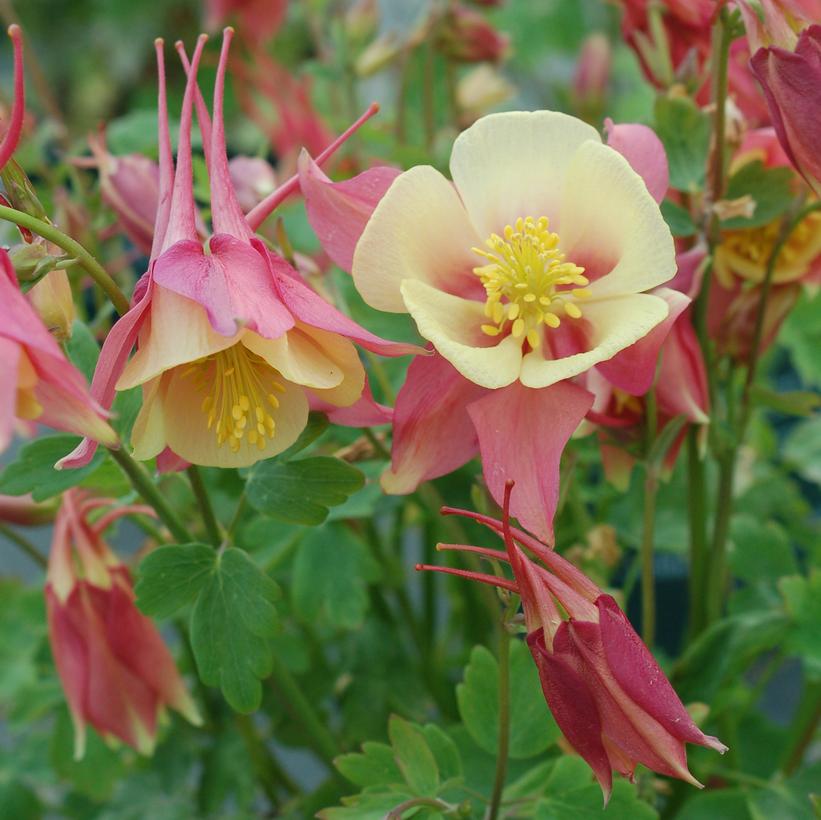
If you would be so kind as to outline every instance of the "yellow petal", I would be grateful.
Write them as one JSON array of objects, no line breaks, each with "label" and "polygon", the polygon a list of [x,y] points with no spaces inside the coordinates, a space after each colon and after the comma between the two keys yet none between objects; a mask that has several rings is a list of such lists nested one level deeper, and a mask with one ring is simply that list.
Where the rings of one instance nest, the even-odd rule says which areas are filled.
[{"label": "yellow petal", "polygon": [[506,224],[513,224],[518,217],[550,217],[552,231],[561,228],[556,222],[559,201],[570,160],[582,144],[589,141],[599,145],[602,139],[593,127],[576,118],[554,111],[498,113],[484,117],[459,135],[454,144],[450,162],[450,169],[454,183],[476,229],[483,238],[494,232],[501,233]]},{"label": "yellow petal", "polygon": [[405,308],[400,293],[400,283],[406,279],[414,279],[439,287],[452,287],[461,276],[473,277],[472,270],[479,259],[469,250],[483,241],[475,233],[453,184],[430,166],[417,166],[397,177],[374,211],[355,249],[352,270],[355,285],[366,302],[377,309],[393,312],[404,312]]},{"label": "yellow petal", "polygon": [[591,329],[590,350],[558,359],[544,359],[544,348],[529,353],[524,357],[521,370],[521,381],[526,387],[543,388],[565,379],[581,374],[596,364],[607,360],[643,337],[666,318],[669,308],[665,300],[649,294],[635,294],[585,303],[584,316]]},{"label": "yellow petal", "polygon": [[450,295],[419,281],[405,280],[400,288],[408,310],[415,320],[420,333],[467,379],[487,388],[499,388],[510,384],[518,378],[521,362],[521,341],[509,336],[500,341],[484,333],[481,328],[484,316],[483,303]]}]

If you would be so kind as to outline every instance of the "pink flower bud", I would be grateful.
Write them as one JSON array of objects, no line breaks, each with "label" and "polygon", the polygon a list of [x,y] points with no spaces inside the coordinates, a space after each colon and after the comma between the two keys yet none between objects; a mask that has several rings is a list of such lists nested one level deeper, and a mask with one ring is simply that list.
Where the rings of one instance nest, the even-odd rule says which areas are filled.
[{"label": "pink flower bud", "polygon": [[228,166],[231,183],[234,187],[240,207],[246,212],[251,210],[276,189],[277,184],[274,170],[267,161],[259,157],[235,156],[229,161]]},{"label": "pink flower bud", "polygon": [[75,309],[71,287],[65,270],[52,270],[36,283],[27,293],[27,298],[32,305],[50,333],[60,342],[68,340],[71,336],[73,323],[75,316]]},{"label": "pink flower bud", "polygon": [[590,119],[597,119],[603,104],[610,76],[612,57],[610,43],[603,33],[594,33],[587,37],[582,46],[579,58],[577,62],[572,82],[572,89],[576,104],[582,112],[591,114]]},{"label": "pink flower bud", "polygon": [[51,647],[75,726],[75,759],[83,757],[87,723],[105,738],[114,737],[147,755],[154,750],[158,719],[167,706],[176,710],[197,726],[202,720],[154,623],[137,610],[129,572],[104,542],[102,532],[114,519],[132,512],[151,513],[145,508],[120,507],[92,521],[89,514],[107,503],[75,489],[65,493],[56,521],[45,589]]},{"label": "pink flower bud", "polygon": [[497,31],[480,12],[457,4],[443,20],[438,39],[439,48],[451,60],[470,63],[477,62],[501,62],[507,54],[509,44],[509,37]]}]

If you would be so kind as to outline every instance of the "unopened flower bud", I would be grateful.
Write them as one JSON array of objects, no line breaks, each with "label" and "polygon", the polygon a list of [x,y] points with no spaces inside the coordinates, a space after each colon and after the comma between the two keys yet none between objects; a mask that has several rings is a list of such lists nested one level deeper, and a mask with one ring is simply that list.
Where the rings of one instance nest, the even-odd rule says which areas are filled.
[{"label": "unopened flower bud", "polygon": [[51,271],[44,276],[28,291],[27,296],[30,302],[48,330],[57,341],[64,342],[71,337],[73,323],[76,313],[70,284],[65,270],[57,269]]},{"label": "unopened flower bud", "polygon": [[31,182],[22,167],[13,159],[9,159],[0,172],[0,177],[5,189],[5,194],[12,207],[43,221],[49,221],[47,214],[37,195]]},{"label": "unopened flower bud", "polygon": [[591,121],[599,121],[609,80],[612,60],[611,48],[607,37],[601,33],[594,33],[589,36],[583,44],[573,77],[572,90],[577,107],[585,118]]},{"label": "unopened flower bud", "polygon": [[460,62],[501,62],[507,54],[509,46],[509,37],[497,31],[481,13],[463,6],[455,6],[444,19],[439,32],[438,41],[439,48],[445,56],[452,60]]},{"label": "unopened flower bud", "polygon": [[242,210],[248,212],[258,204],[276,188],[276,178],[274,170],[267,161],[259,157],[235,156],[229,162],[229,174]]}]

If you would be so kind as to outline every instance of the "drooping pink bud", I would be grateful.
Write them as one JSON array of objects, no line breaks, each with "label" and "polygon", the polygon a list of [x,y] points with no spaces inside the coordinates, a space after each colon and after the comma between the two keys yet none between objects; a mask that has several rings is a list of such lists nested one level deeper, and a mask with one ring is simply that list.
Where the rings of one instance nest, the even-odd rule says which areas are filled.
[{"label": "drooping pink bud", "polygon": [[442,21],[437,40],[438,47],[446,57],[455,61],[468,63],[483,62],[501,62],[508,52],[510,41],[508,36],[499,32],[480,12],[461,5],[454,5]]},{"label": "drooping pink bud", "polygon": [[175,709],[197,726],[202,720],[154,623],[137,610],[129,572],[104,542],[103,532],[115,519],[131,513],[154,514],[150,508],[128,506],[112,509],[92,521],[92,514],[110,501],[91,497],[76,488],[64,494],[55,524],[45,590],[51,646],[75,727],[75,759],[84,756],[87,724],[91,725],[102,737],[114,737],[147,755],[152,753],[156,739],[158,719],[167,707]]},{"label": "drooping pink bud", "polygon": [[542,543],[509,525],[510,499],[513,481],[506,485],[502,522],[468,511],[446,508],[443,512],[465,515],[487,526],[504,538],[505,551],[455,544],[439,544],[438,549],[469,551],[490,559],[510,563],[515,581],[498,576],[429,565],[417,565],[418,570],[433,570],[461,576],[520,594],[528,631],[527,642],[536,664],[545,699],[566,739],[592,769],[607,801],[611,790],[613,771],[632,779],[639,763],[657,772],[701,786],[688,770],[685,743],[694,743],[723,753],[727,749],[717,738],[705,735],[694,723],[666,677],[613,598],[605,594],[574,565]]},{"label": "drooping pink bud", "polygon": [[812,25],[801,33],[794,51],[773,47],[759,49],[751,60],[752,69],[764,92],[772,120],[782,146],[795,167],[804,177],[817,194],[821,196],[821,156],[817,148],[821,142],[821,121],[818,116],[821,105],[821,25]]},{"label": "drooping pink bud", "polygon": [[597,32],[588,36],[582,45],[573,76],[571,88],[575,104],[584,118],[591,122],[597,122],[602,111],[609,81],[612,61],[612,52],[609,40],[603,33]]}]

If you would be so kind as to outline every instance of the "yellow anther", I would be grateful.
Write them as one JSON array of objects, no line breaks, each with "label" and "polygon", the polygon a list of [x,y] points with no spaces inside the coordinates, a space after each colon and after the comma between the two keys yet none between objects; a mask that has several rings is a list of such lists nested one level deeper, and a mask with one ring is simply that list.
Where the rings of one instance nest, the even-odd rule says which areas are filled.
[{"label": "yellow anther", "polygon": [[549,219],[543,216],[536,219],[529,217],[519,217],[501,231],[504,238],[493,232],[482,248],[472,248],[486,263],[473,269],[485,288],[486,298],[484,314],[492,323],[480,325],[482,332],[490,336],[500,336],[508,328],[514,338],[525,340],[534,349],[541,344],[541,330],[543,326],[555,328],[562,324],[556,310],[571,318],[579,318],[583,314],[574,301],[586,298],[590,293],[582,288],[590,282],[583,274],[583,268],[565,260],[565,256],[559,249],[559,236],[549,230]]},{"label": "yellow anther", "polygon": [[218,446],[228,445],[232,452],[238,452],[244,442],[263,451],[275,434],[275,421],[268,411],[279,408],[280,402],[276,395],[285,393],[285,386],[278,381],[279,375],[266,361],[239,342],[230,348],[197,360],[182,375],[192,377],[195,387],[202,395],[201,410],[206,417],[208,430],[213,429]]}]

